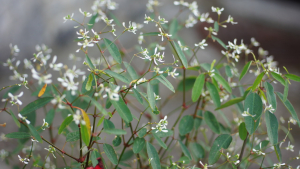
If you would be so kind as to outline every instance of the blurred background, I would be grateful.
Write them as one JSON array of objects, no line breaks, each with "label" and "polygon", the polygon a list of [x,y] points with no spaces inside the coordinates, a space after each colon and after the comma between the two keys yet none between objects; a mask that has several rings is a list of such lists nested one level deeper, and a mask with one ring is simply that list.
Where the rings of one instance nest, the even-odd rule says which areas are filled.
[{"label": "blurred background", "polygon": [[[52,1],[46,0],[42,1],[30,0],[23,1],[19,0],[0,0],[0,52],[0,62],[6,62],[10,55],[10,51],[9,44],[18,45],[20,52],[16,59],[21,61],[32,58],[37,44],[44,44],[53,49],[52,56],[57,55],[58,61],[68,65],[70,67],[76,63],[81,70],[87,69],[82,64],[84,57],[83,52],[75,53],[78,48],[77,44],[74,40],[77,36],[74,22],[68,21],[64,23],[63,16],[74,14],[74,19],[81,21],[83,17],[78,10],[80,8],[84,11],[92,12],[91,8],[93,1],[68,0],[60,1]],[[283,66],[287,67],[290,73],[300,76],[300,68],[299,64],[300,60],[299,52],[300,36],[300,4],[298,1],[286,0],[271,0],[267,1],[253,0],[198,0],[199,12],[204,13],[209,12],[211,17],[216,18],[216,14],[211,12],[211,6],[220,7],[225,7],[220,20],[226,20],[230,14],[238,24],[236,25],[227,24],[227,29],[221,28],[217,36],[226,44],[236,38],[239,44],[242,38],[245,44],[250,44],[250,38],[254,37],[269,54],[274,56],[274,60],[278,62],[281,72],[284,72]],[[145,13],[149,14],[146,7],[147,0],[115,0],[119,5],[117,10],[112,11],[119,21],[128,24],[128,21],[133,21],[139,23],[143,23]],[[179,33],[188,46],[192,46],[206,37],[207,33],[203,28],[209,24],[199,22],[192,28],[183,29]],[[210,63],[214,59],[218,59],[222,56],[221,52],[222,48],[220,45],[209,40],[207,48],[201,52],[201,57],[198,57],[200,61]],[[173,0],[161,0],[162,5],[158,8],[162,16],[170,21],[178,11],[178,7],[173,5]],[[299,95],[300,95],[299,84],[291,81],[288,98],[295,108],[296,112],[300,112]],[[17,131],[17,127],[11,122],[11,117],[2,112],[0,115],[0,124],[7,122],[7,127],[0,127],[0,134]],[[8,80],[8,76],[13,75],[13,72],[8,69],[8,67],[0,66],[0,87],[16,83]],[[134,35],[127,33],[119,39],[125,48],[133,46],[130,44],[137,44],[137,39],[138,35]],[[282,150],[283,156],[283,161],[288,161],[291,157],[295,157],[300,149],[300,143],[295,141],[295,152]],[[277,118],[281,116],[287,119],[290,115],[278,99],[279,108],[276,113]],[[0,139],[0,150],[4,148],[10,150],[14,148],[14,142],[6,141]],[[296,141],[300,139],[299,130],[298,126],[293,126],[293,135]],[[69,55],[71,52],[82,60],[75,62],[69,62]],[[25,97],[31,94],[25,91],[25,95],[21,100],[25,106],[35,98],[26,99]],[[5,165],[4,160],[0,161],[0,169],[13,168]],[[188,13],[183,13],[180,17],[181,23],[188,18]],[[274,90],[283,92],[283,85],[277,84]],[[100,27],[103,27],[103,22],[100,22],[95,25],[95,30]],[[116,26],[117,34],[121,33],[123,28]],[[242,59],[238,67],[242,67],[244,63]],[[295,161],[292,163],[294,167],[300,162]],[[279,139],[281,141],[284,137],[283,132]],[[174,104],[180,104],[180,101],[174,101]],[[287,140],[282,146],[287,147]],[[27,72],[30,78],[32,72]],[[143,68],[137,66],[137,69],[142,70]],[[2,91],[0,97],[6,92]],[[95,52],[94,57],[99,56]],[[90,57],[94,54],[89,52]],[[42,115],[37,118],[43,119]],[[56,75],[51,79],[56,79]],[[2,108],[4,104],[0,103]]]}]

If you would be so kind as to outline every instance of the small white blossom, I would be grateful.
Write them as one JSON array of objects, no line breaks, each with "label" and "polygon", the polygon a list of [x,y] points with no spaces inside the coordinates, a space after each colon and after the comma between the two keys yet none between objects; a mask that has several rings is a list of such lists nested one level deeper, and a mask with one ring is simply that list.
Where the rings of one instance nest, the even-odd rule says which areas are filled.
[{"label": "small white blossom", "polygon": [[145,13],[145,18],[143,19],[145,19],[144,23],[147,24],[150,22],[154,21],[149,15],[148,17]]},{"label": "small white blossom", "polygon": [[155,64],[158,65],[157,61],[158,62],[160,62],[161,63],[165,61],[163,61],[164,57],[164,51],[162,55],[161,56],[160,52],[157,52],[157,47],[156,47],[153,55],[153,59]]},{"label": "small white blossom", "polygon": [[136,23],[134,22],[131,23],[131,21],[129,21],[129,24],[128,29],[125,25],[125,22],[123,22],[123,26],[125,29],[125,31],[128,31],[134,33],[132,34],[136,34],[137,28]]},{"label": "small white blossom", "polygon": [[174,5],[181,5],[187,7],[188,7],[189,3],[188,2],[184,2],[184,0],[179,0],[181,1],[174,1]]},{"label": "small white blossom", "polygon": [[248,107],[246,112],[245,110],[242,114],[242,116],[246,117],[247,116],[255,117],[257,115],[253,115],[249,113],[249,109]]},{"label": "small white blossom", "polygon": [[202,41],[197,44],[195,44],[196,47],[200,47],[201,49],[205,49],[205,46],[208,46],[207,42],[206,44],[206,39],[203,39]]},{"label": "small white blossom", "polygon": [[288,145],[289,146],[285,147],[285,149],[290,151],[293,152],[294,152],[294,145],[291,145],[290,142],[289,140]]},{"label": "small white blossom", "polygon": [[76,110],[76,114],[73,114],[73,119],[76,124],[79,125],[82,120],[84,122],[82,119],[81,115],[80,110]]},{"label": "small white blossom", "polygon": [[176,78],[179,74],[180,73],[176,73],[176,67],[172,72],[168,72],[168,76],[170,76],[174,78]]},{"label": "small white blossom", "polygon": [[73,20],[74,13],[73,12],[71,16],[69,15],[68,15],[64,17],[63,18],[64,22],[62,23],[64,23],[69,20]]},{"label": "small white blossom", "polygon": [[91,17],[93,15],[91,13],[84,11],[81,10],[81,8],[79,8],[80,13],[81,13],[86,17]]},{"label": "small white blossom", "polygon": [[282,168],[280,167],[285,165],[285,163],[278,163],[273,165],[273,169],[277,169],[280,168]]},{"label": "small white blossom", "polygon": [[22,103],[18,98],[22,96],[23,96],[23,91],[22,93],[21,91],[19,95],[12,95],[9,91],[8,96],[10,97],[12,105],[13,104],[23,105],[22,104]]},{"label": "small white blossom", "polygon": [[15,45],[13,46],[10,42],[9,46],[11,50],[11,55],[13,56],[17,56],[20,51],[20,50],[17,45]]},{"label": "small white blossom", "polygon": [[141,45],[144,40],[144,37],[142,32],[140,32],[140,35],[138,37],[138,43]]},{"label": "small white blossom", "polygon": [[197,20],[191,15],[189,15],[189,17],[185,22],[185,26],[186,28],[193,27],[197,22]]},{"label": "small white blossom", "polygon": [[7,158],[9,154],[8,151],[7,151],[3,149],[1,149],[0,154],[0,158],[3,160]]},{"label": "small white blossom", "polygon": [[218,7],[213,7],[212,5],[211,10],[212,8],[212,12],[215,12],[219,15],[221,15],[222,11],[224,11],[224,8],[221,8],[221,9]]},{"label": "small white blossom", "polygon": [[290,117],[288,122],[293,124],[296,125],[297,123],[297,122],[294,118]]},{"label": "small white blossom", "polygon": [[103,98],[107,97],[107,95],[108,95],[110,100],[113,100],[118,101],[119,99],[119,94],[118,93],[120,89],[120,86],[118,86],[113,90],[112,90],[109,88],[105,88],[105,90],[108,94],[107,94],[103,95]]},{"label": "small white blossom", "polygon": [[155,100],[161,100],[161,98],[158,94],[157,96],[154,92],[154,96]]},{"label": "small white blossom", "polygon": [[52,146],[50,144],[48,150],[47,148],[43,148],[53,155],[54,158],[56,158],[54,154],[56,151],[56,149]]},{"label": "small white blossom", "polygon": [[46,130],[44,129],[49,128],[49,123],[44,120],[46,119],[43,119],[43,125],[41,126],[42,130]]},{"label": "small white blossom", "polygon": [[199,162],[202,168],[203,166],[203,169],[208,169],[208,168],[213,166],[214,165],[203,164],[202,161],[199,161]]},{"label": "small white blossom", "polygon": [[[169,22],[164,19],[166,18],[160,18],[162,17],[158,16],[158,21],[160,24],[164,24]],[[158,24],[155,25],[158,26]]]},{"label": "small white blossom", "polygon": [[65,78],[58,78],[57,80],[63,84],[61,85],[67,88],[67,90],[71,90],[71,94],[74,95],[75,95],[78,89],[79,82],[74,82],[74,79],[70,77],[68,78],[66,77],[66,73],[64,77]]},{"label": "small white blossom", "polygon": [[196,1],[194,1],[188,5],[188,7],[197,18],[199,15],[200,15],[198,10],[198,6]]},{"label": "small white blossom", "polygon": [[24,159],[19,156],[21,155],[18,155],[19,161],[25,164],[28,164],[30,160],[28,158],[24,158]]},{"label": "small white blossom", "polygon": [[210,31],[208,32],[214,35],[217,35],[217,33],[212,27],[206,28],[208,27],[204,27],[205,30]]},{"label": "small white blossom", "polygon": [[259,42],[256,41],[254,37],[251,38],[251,43],[252,45],[257,47],[258,46],[260,45]]},{"label": "small white blossom", "polygon": [[51,80],[52,74],[43,75],[39,75],[36,71],[35,69],[31,69],[32,73],[32,76],[33,78],[38,80],[38,84],[41,85],[43,83],[48,84],[52,83],[52,78]]},{"label": "small white blossom", "polygon": [[226,19],[227,24],[228,23],[235,24],[237,24],[237,22],[234,22],[233,16],[232,18],[229,14],[227,21]]},{"label": "small white blossom", "polygon": [[18,117],[19,117],[23,120],[28,124],[30,124],[30,122],[31,121],[27,120],[27,117],[23,117],[19,112]]},{"label": "small white blossom", "polygon": [[53,59],[52,63],[49,64],[50,68],[51,68],[56,71],[60,71],[63,66],[63,65],[64,64],[60,63],[55,64],[56,60],[57,60],[57,56],[54,56]]},{"label": "small white blossom", "polygon": [[166,33],[163,33],[161,29],[162,28],[159,28],[160,34],[157,35],[162,37],[162,42],[164,38],[163,39],[164,36],[167,37],[173,36]]},{"label": "small white blossom", "polygon": [[61,96],[60,95],[56,95],[52,101],[51,99],[51,103],[54,104],[58,104],[58,108],[60,109],[64,109],[65,107],[62,103],[63,99],[67,96],[65,94]]}]

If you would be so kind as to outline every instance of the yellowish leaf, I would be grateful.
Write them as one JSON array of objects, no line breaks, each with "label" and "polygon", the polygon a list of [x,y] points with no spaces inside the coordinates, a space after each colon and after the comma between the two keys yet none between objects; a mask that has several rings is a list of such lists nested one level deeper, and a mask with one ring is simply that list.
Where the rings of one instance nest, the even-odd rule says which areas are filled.
[{"label": "yellowish leaf", "polygon": [[40,97],[44,94],[46,90],[47,84],[45,84],[40,91],[38,95],[38,97]]}]

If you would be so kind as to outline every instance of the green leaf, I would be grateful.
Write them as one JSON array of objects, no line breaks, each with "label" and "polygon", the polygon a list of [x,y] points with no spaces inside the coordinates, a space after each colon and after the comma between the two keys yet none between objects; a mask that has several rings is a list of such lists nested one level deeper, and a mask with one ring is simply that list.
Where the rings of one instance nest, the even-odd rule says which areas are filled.
[{"label": "green leaf", "polygon": [[133,151],[134,153],[138,153],[144,148],[146,143],[144,138],[140,138],[138,137],[134,140],[133,147]]},{"label": "green leaf", "polygon": [[285,74],[285,78],[286,77],[291,80],[295,81],[300,82],[300,77],[296,75],[292,74]]},{"label": "green leaf", "polygon": [[[86,93],[90,90],[86,90],[86,86],[88,82],[89,78],[85,78],[84,82],[82,84],[81,93],[85,94]],[[93,78],[91,86],[96,86],[95,81],[93,76],[91,77]]]},{"label": "green leaf", "polygon": [[116,136],[112,143],[113,143],[113,146],[116,147],[120,145],[122,141],[122,140],[120,136]]},{"label": "green leaf", "polygon": [[208,161],[209,165],[211,165],[217,162],[221,155],[220,149],[221,151],[222,147],[223,149],[227,149],[231,143],[232,139],[232,137],[228,134],[221,134],[223,135],[219,135],[214,141],[209,153]]},{"label": "green leaf", "polygon": [[219,25],[217,21],[215,21],[214,24],[214,29],[217,33],[219,30]]},{"label": "green leaf", "polygon": [[86,90],[89,91],[91,90],[93,79],[93,75],[91,72],[88,77],[88,80],[85,87]]},{"label": "green leaf", "polygon": [[285,81],[282,77],[282,76],[276,73],[271,71],[270,74],[271,72],[272,77],[282,84],[284,87],[285,85]]},{"label": "green leaf", "polygon": [[148,158],[152,160],[150,162],[153,169],[161,169],[160,159],[157,152],[155,148],[151,143],[147,142],[147,150]]},{"label": "green leaf", "polygon": [[[189,164],[191,160],[187,157],[186,156],[182,156],[182,158],[181,156],[177,162],[184,164]],[[174,166],[170,169],[177,169],[177,167],[173,165]],[[198,168],[197,168],[193,166],[193,169],[200,169]]]},{"label": "green leaf", "polygon": [[95,23],[96,18],[98,17],[98,13],[94,14],[96,15],[93,15],[89,21],[88,25],[88,29],[92,29]]},{"label": "green leaf", "polygon": [[202,110],[200,110],[197,112],[197,116],[198,116],[202,117],[202,118],[200,118],[196,117],[194,120],[194,126],[196,130],[199,128],[203,120],[203,118],[202,120],[203,117],[202,113],[203,115]]},{"label": "green leaf", "polygon": [[230,93],[232,92],[231,88],[227,81],[220,75],[216,73],[215,74],[213,77],[215,79]]},{"label": "green leaf", "polygon": [[155,102],[154,93],[152,87],[153,86],[149,83],[148,82],[147,89],[147,94],[150,107],[152,110],[155,110],[156,105]]},{"label": "green leaf", "polygon": [[185,116],[181,118],[179,125],[179,131],[180,135],[185,135],[192,131],[194,125],[194,121],[193,117],[189,115],[185,115]]},{"label": "green leaf", "polygon": [[278,92],[276,92],[276,94],[283,103],[284,105],[290,113],[293,118],[294,119],[296,120],[300,128],[300,122],[296,112],[293,106],[290,102],[291,101],[287,100],[285,102],[283,101],[283,97],[282,93]]},{"label": "green leaf", "polygon": [[79,131],[74,131],[76,132],[71,132],[67,134],[66,138],[66,142],[72,142],[76,141],[80,139]]},{"label": "green leaf", "polygon": [[132,88],[135,98],[142,104],[143,104],[143,100],[141,94],[134,88]]},{"label": "green leaf", "polygon": [[47,112],[45,120],[50,126],[52,124],[55,114],[55,110],[54,109],[51,109]]},{"label": "green leaf", "polygon": [[104,72],[113,77],[127,84],[131,83],[130,82],[126,77],[120,74],[114,72],[110,70],[105,70]]},{"label": "green leaf", "polygon": [[25,132],[11,132],[13,133],[9,133],[4,136],[8,138],[22,139],[26,138],[30,138],[31,136],[29,133]]},{"label": "green leaf", "polygon": [[117,63],[121,64],[122,62],[121,54],[120,54],[119,50],[115,44],[109,40],[105,38],[104,37],[104,42],[106,47],[111,55],[116,61]]},{"label": "green leaf", "polygon": [[226,65],[225,68],[225,72],[228,77],[233,77],[232,71],[230,67],[231,66]]},{"label": "green leaf", "polygon": [[184,54],[179,45],[175,42],[173,43],[176,51],[175,52],[181,61],[181,62],[185,68],[188,68],[188,63],[186,58]]},{"label": "green leaf", "polygon": [[275,146],[274,144],[274,150],[275,148],[276,155],[280,163],[282,162],[282,156],[281,151],[279,145],[280,144],[276,144]]},{"label": "green leaf", "polygon": [[129,109],[122,98],[120,97],[118,101],[112,100],[111,101],[117,112],[124,121],[128,123],[132,121],[133,119],[132,115]]},{"label": "green leaf", "polygon": [[212,35],[211,36],[214,42],[216,40],[223,48],[227,50],[227,46],[223,43],[225,42],[223,42],[218,38]]},{"label": "green leaf", "polygon": [[266,111],[265,116],[266,125],[267,129],[268,136],[270,141],[272,145],[274,145],[278,143],[278,123],[277,119],[275,115],[269,111]]},{"label": "green leaf", "polygon": [[98,151],[96,150],[95,150],[91,152],[91,156],[92,166],[94,167],[99,163],[97,158],[101,157]]},{"label": "green leaf", "polygon": [[215,133],[218,134],[220,134],[220,128],[219,123],[213,113],[212,113],[208,111],[207,110],[204,114],[204,119],[209,128]]},{"label": "green leaf", "polygon": [[101,125],[105,118],[105,116],[102,116],[98,122],[97,125],[97,127]]},{"label": "green leaf", "polygon": [[81,137],[86,146],[89,146],[90,139],[89,130],[87,126],[88,125],[84,125],[81,123],[80,127],[81,133]]},{"label": "green leaf", "polygon": [[133,80],[135,80],[139,78],[139,77],[134,68],[128,63],[124,61],[123,64],[124,64],[127,71],[132,79]]},{"label": "green leaf", "polygon": [[34,138],[41,143],[42,141],[42,139],[38,132],[35,128],[35,127],[30,124],[27,124],[27,125],[29,129],[29,130]]},{"label": "green leaf", "polygon": [[248,71],[249,67],[250,68],[252,61],[249,61],[244,67],[240,75],[239,81],[243,78]]},{"label": "green leaf", "polygon": [[221,105],[219,94],[217,89],[212,83],[208,82],[206,82],[206,85],[210,94],[211,97],[216,107],[220,107]]},{"label": "green leaf", "polygon": [[246,99],[243,97],[238,97],[233,99],[232,99],[223,104],[219,107],[214,110],[217,110],[222,109],[230,106],[238,103],[243,101],[244,100]]},{"label": "green leaf", "polygon": [[[191,77],[187,77],[185,80],[185,91],[187,91],[193,88],[194,82],[195,84],[196,77],[194,76],[189,76]],[[180,81],[177,87],[178,92],[179,91],[183,91],[183,81],[184,79]]]},{"label": "green leaf", "polygon": [[160,146],[165,149],[167,149],[167,146],[155,132],[152,132],[152,134],[157,141]]},{"label": "green leaf", "polygon": [[263,72],[259,74],[255,80],[252,86],[252,91],[256,91],[254,90],[258,87],[264,76],[265,72]]},{"label": "green leaf", "polygon": [[141,35],[146,36],[157,36],[161,33],[159,32],[147,32],[149,33],[144,33]]},{"label": "green leaf", "polygon": [[253,148],[256,150],[261,150],[267,147],[269,143],[269,141],[267,140],[263,140],[265,141],[262,141]]},{"label": "green leaf", "polygon": [[124,130],[120,129],[104,129],[103,131],[109,134],[120,135],[124,135],[128,133]]},{"label": "green leaf", "polygon": [[58,134],[61,134],[64,129],[73,121],[73,115],[66,117],[60,126],[58,130]]},{"label": "green leaf", "polygon": [[95,67],[87,54],[85,54],[85,58],[88,64],[91,69],[95,69]]},{"label": "green leaf", "polygon": [[143,138],[147,132],[147,129],[146,128],[142,128],[138,133],[138,137],[141,138]]},{"label": "green leaf", "polygon": [[106,129],[115,129],[115,125],[109,120],[108,119],[104,119],[103,128]]},{"label": "green leaf", "polygon": [[171,23],[169,29],[169,34],[172,35],[172,38],[176,37],[178,29],[178,20],[175,18],[174,18]]},{"label": "green leaf", "polygon": [[266,91],[267,99],[270,105],[271,103],[272,107],[276,110],[274,112],[276,111],[277,107],[277,103],[276,98],[273,87],[270,83],[266,82],[265,81],[264,86]]},{"label": "green leaf", "polygon": [[111,162],[115,165],[119,164],[118,163],[117,155],[116,155],[115,151],[111,145],[104,143],[103,145],[103,149],[106,155]]},{"label": "green leaf", "polygon": [[19,113],[23,116],[28,114],[44,106],[52,100],[53,100],[53,97],[43,97],[45,98],[40,98],[36,100],[35,101],[30,103],[22,109]]},{"label": "green leaf", "polygon": [[191,161],[192,159],[191,154],[190,153],[186,146],[181,142],[183,141],[178,140],[178,141],[183,152],[185,156],[187,156]]},{"label": "green leaf", "polygon": [[91,102],[104,116],[108,115],[107,111],[102,107],[100,103],[93,98],[89,96],[86,95],[82,97],[81,98],[88,102],[90,102],[91,100]]},{"label": "green leaf", "polygon": [[244,111],[247,111],[248,109],[249,114],[250,114],[254,117],[248,116],[246,116],[245,119],[246,128],[250,135],[254,133],[257,128],[257,126],[258,124],[255,123],[259,123],[259,119],[262,113],[263,108],[263,104],[261,99],[259,95],[255,93],[249,92],[251,93],[246,97],[244,105]]},{"label": "green leaf", "polygon": [[175,91],[173,85],[162,75],[160,75],[155,78],[158,80],[173,92],[175,93]]},{"label": "green leaf", "polygon": [[156,129],[155,129],[151,131],[153,132],[159,137],[166,137],[173,136],[173,131],[168,129],[164,129],[168,131],[167,132],[159,131]]},{"label": "green leaf", "polygon": [[125,152],[121,158],[120,161],[128,161],[134,154],[135,153],[131,150],[129,150]]},{"label": "green leaf", "polygon": [[11,117],[12,115],[13,120],[18,127],[20,128],[21,127],[20,123],[17,118],[11,110],[9,110]]},{"label": "green leaf", "polygon": [[241,140],[245,140],[247,137],[247,131],[246,126],[244,122],[242,122],[239,126],[239,138],[240,136]]},{"label": "green leaf", "polygon": [[205,74],[201,74],[197,77],[192,89],[192,101],[194,102],[198,100],[202,92],[203,87],[205,82]]},{"label": "green leaf", "polygon": [[287,81],[286,79],[284,89],[283,101],[284,103],[287,99],[289,87],[288,79]]},{"label": "green leaf", "polygon": [[204,149],[200,144],[196,143],[192,143],[190,148],[191,148],[192,151],[198,159],[200,159],[204,158],[205,154],[205,150]]}]

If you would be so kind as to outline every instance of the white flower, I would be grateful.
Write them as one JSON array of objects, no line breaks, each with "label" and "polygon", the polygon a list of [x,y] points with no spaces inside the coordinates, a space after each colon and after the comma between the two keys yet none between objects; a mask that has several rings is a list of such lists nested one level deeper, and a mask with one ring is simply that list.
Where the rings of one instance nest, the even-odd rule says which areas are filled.
[{"label": "white flower", "polygon": [[110,20],[106,17],[101,17],[102,20],[109,26],[111,26],[111,24],[113,21],[113,19]]},{"label": "white flower", "polygon": [[25,164],[29,164],[28,163],[30,160],[28,158],[24,158],[24,159],[19,156],[21,155],[18,155],[19,160],[23,163]]},{"label": "white flower", "polygon": [[226,19],[227,24],[228,23],[235,24],[237,24],[237,22],[234,22],[233,16],[232,18],[229,14],[227,21]]},{"label": "white flower", "polygon": [[46,130],[44,129],[49,128],[49,126],[48,122],[45,121],[45,119],[43,119],[43,125],[41,126],[42,130]]},{"label": "white flower", "polygon": [[19,112],[18,116],[28,124],[30,124],[30,122],[31,121],[27,120],[27,117],[23,117]]},{"label": "white flower", "polygon": [[61,85],[67,88],[67,90],[71,90],[71,94],[74,95],[76,94],[76,92],[78,89],[79,82],[77,82],[75,83],[73,78],[69,77],[69,78],[66,77],[66,73],[64,77],[65,78],[58,78],[57,80],[63,84]]},{"label": "white flower", "polygon": [[79,8],[80,13],[81,13],[86,17],[91,17],[93,15],[91,13],[84,11],[81,10],[81,8]]},{"label": "white flower", "polygon": [[210,77],[213,77],[215,75],[214,71],[215,73],[215,69],[213,69],[207,72]]},{"label": "white flower", "polygon": [[54,158],[56,158],[54,154],[56,151],[56,149],[52,146],[50,144],[48,150],[47,148],[43,148],[53,155]]},{"label": "white flower", "polygon": [[138,37],[138,43],[141,45],[144,39],[143,33],[141,31],[140,34]]},{"label": "white flower", "polygon": [[116,25],[113,24],[111,25],[112,29],[110,32],[113,32],[111,33],[115,36],[117,36],[115,33],[116,29],[113,27]]},{"label": "white flower", "polygon": [[188,7],[189,5],[189,3],[188,2],[184,2],[184,0],[179,0],[181,1],[174,1],[174,5],[180,5]]},{"label": "white flower", "polygon": [[7,158],[9,154],[8,151],[7,151],[3,149],[1,149],[0,154],[0,158],[3,160]]},{"label": "white flower", "polygon": [[75,66],[74,64],[73,69],[68,69],[65,74],[65,75],[71,79],[76,78],[77,78],[81,75],[85,75],[85,72],[81,71],[80,69],[76,69],[76,64]]},{"label": "white flower", "polygon": [[219,15],[221,15],[222,11],[224,11],[224,8],[221,8],[221,9],[218,7],[213,7],[212,5],[211,10],[212,8],[212,12],[215,12]]},{"label": "white flower", "polygon": [[52,74],[43,75],[39,75],[36,71],[35,69],[31,69],[32,73],[32,76],[33,78],[38,80],[38,84],[41,85],[43,83],[48,84],[52,83],[52,78],[51,80]]},{"label": "white flower", "polygon": [[140,84],[141,83],[147,82],[147,79],[146,78],[143,78],[139,79],[134,85],[135,90],[136,89],[136,85]]},{"label": "white flower", "polygon": [[291,145],[290,142],[289,140],[288,145],[288,146],[284,148],[287,150],[294,152],[294,145]]},{"label": "white flower", "polygon": [[217,33],[212,27],[206,28],[208,27],[204,27],[205,30],[210,31],[208,32],[214,35],[217,35]]},{"label": "white flower", "polygon": [[[160,18],[162,17],[158,16],[158,21],[161,25],[162,24],[168,23],[169,22],[164,19],[166,18]],[[156,26],[158,26],[157,23]]]},{"label": "white flower", "polygon": [[157,47],[159,51],[165,50],[165,47],[158,44],[156,44],[156,48]]},{"label": "white flower", "polygon": [[293,124],[296,125],[297,123],[297,122],[294,118],[290,117],[288,122]]},{"label": "white flower", "polygon": [[56,71],[60,71],[63,66],[63,65],[64,64],[60,63],[55,64],[56,60],[57,60],[57,56],[55,55],[53,58],[52,63],[49,64],[50,68],[51,68]]},{"label": "white flower", "polygon": [[24,65],[25,69],[32,69],[33,67],[33,66],[30,60],[27,60],[25,57],[24,61]]},{"label": "white flower", "polygon": [[174,78],[176,78],[179,74],[180,73],[176,73],[176,67],[172,72],[168,72],[168,76],[170,76]]},{"label": "white flower", "polygon": [[2,66],[9,66],[9,69],[12,70],[14,69],[13,63],[12,63],[15,59],[16,58],[9,59],[11,58],[7,59],[7,62],[2,64],[4,65]]},{"label": "white flower", "polygon": [[157,66],[158,65],[157,62],[157,61],[163,63],[161,62],[165,62],[163,61],[164,57],[164,51],[162,55],[161,56],[159,51],[157,54],[157,48],[156,46],[155,51],[153,56],[154,58],[154,62]]},{"label": "white flower", "polygon": [[265,107],[265,111],[268,110],[272,113],[274,113],[275,109],[273,108],[271,104],[270,105]]},{"label": "white flower", "polygon": [[23,91],[22,93],[21,91],[19,95],[14,95],[16,96],[12,95],[9,91],[8,96],[10,97],[12,105],[13,104],[17,104],[22,105],[22,103],[18,98],[22,96],[23,95]]},{"label": "white flower", "polygon": [[197,20],[191,15],[189,15],[189,17],[185,22],[185,26],[186,28],[193,27],[197,22]]},{"label": "white flower", "polygon": [[150,22],[148,21],[152,22],[153,20],[149,15],[148,17],[145,13],[145,18],[143,19],[145,19],[144,23],[147,24]]},{"label": "white flower", "polygon": [[162,42],[163,40],[164,35],[166,37],[168,37],[173,36],[166,33],[163,33],[161,29],[162,28],[159,28],[160,34],[157,35],[162,37]]},{"label": "white flower", "polygon": [[214,23],[214,21],[210,16],[209,18],[209,13],[202,13],[200,17],[199,15],[198,19],[201,21],[199,22],[205,22],[206,21],[208,23]]},{"label": "white flower", "polygon": [[118,8],[118,4],[116,2],[109,0],[105,1],[107,2],[107,8],[110,10],[116,10]]},{"label": "white flower", "polygon": [[64,109],[65,107],[66,106],[62,105],[62,102],[65,97],[67,96],[65,94],[61,96],[60,95],[56,95],[52,101],[51,99],[51,103],[54,104],[58,104],[58,108],[60,109]]},{"label": "white flower", "polygon": [[196,47],[200,47],[202,49],[206,49],[204,47],[209,45],[206,43],[206,39],[203,39],[202,41],[197,44],[195,44]]},{"label": "white flower", "polygon": [[256,41],[254,37],[252,37],[251,40],[251,44],[254,46],[259,46],[260,45],[259,42]]},{"label": "white flower", "polygon": [[24,77],[25,78],[29,76],[26,74],[21,75],[20,73],[15,70],[13,71],[14,75],[9,77],[10,80],[15,80],[20,79],[18,80],[23,81]]},{"label": "white flower", "polygon": [[73,119],[77,125],[80,124],[81,118],[82,120],[80,110],[76,110],[76,114],[73,114]]},{"label": "white flower", "polygon": [[73,20],[74,13],[73,12],[71,16],[69,15],[68,15],[64,17],[63,16],[64,22],[62,23],[64,23],[68,20]]},{"label": "white flower", "polygon": [[160,68],[156,67],[153,68],[154,72],[156,72],[157,74],[161,74],[165,71],[160,71]]},{"label": "white flower", "polygon": [[280,163],[282,164],[278,163],[273,165],[273,169],[280,168],[282,168],[280,167],[285,165],[285,163]]},{"label": "white flower", "polygon": [[[120,86],[118,86],[113,90],[112,90],[109,88],[105,88],[105,90],[108,94],[109,95],[109,99],[112,100],[118,101],[119,100],[119,96],[118,91],[119,93]],[[107,97],[107,94],[106,94],[102,96],[104,97],[103,98]]]},{"label": "white flower", "polygon": [[10,42],[9,46],[11,50],[11,55],[16,56],[17,56],[20,51],[20,50],[17,45],[15,45],[13,46]]},{"label": "white flower", "polygon": [[129,24],[128,29],[125,25],[125,22],[123,22],[123,26],[125,29],[125,31],[128,31],[133,33],[136,34],[137,28],[136,23],[134,22],[131,23],[131,21],[129,21]]},{"label": "white flower", "polygon": [[[177,41],[179,46],[180,46],[181,50],[184,51],[188,50],[188,48],[187,47],[182,45],[180,41]],[[165,49],[165,48],[164,47],[164,49]]]},{"label": "white flower", "polygon": [[161,97],[158,95],[157,95],[154,93],[155,100],[161,100]]},{"label": "white flower", "polygon": [[245,110],[242,114],[242,116],[246,117],[247,116],[255,117],[257,115],[253,115],[249,113],[249,109],[248,107],[246,112]]},{"label": "white flower", "polygon": [[200,15],[198,10],[198,6],[196,1],[193,1],[192,3],[188,5],[189,8],[196,17],[198,17]]},{"label": "white flower", "polygon": [[206,169],[213,166],[214,165],[210,165],[206,164],[205,165],[201,162],[203,161],[199,161],[199,163],[202,165],[200,166],[204,168],[202,169]]},{"label": "white flower", "polygon": [[92,31],[94,35],[94,37],[91,42],[96,43],[98,43],[100,40],[101,39],[99,34],[92,29]]}]

